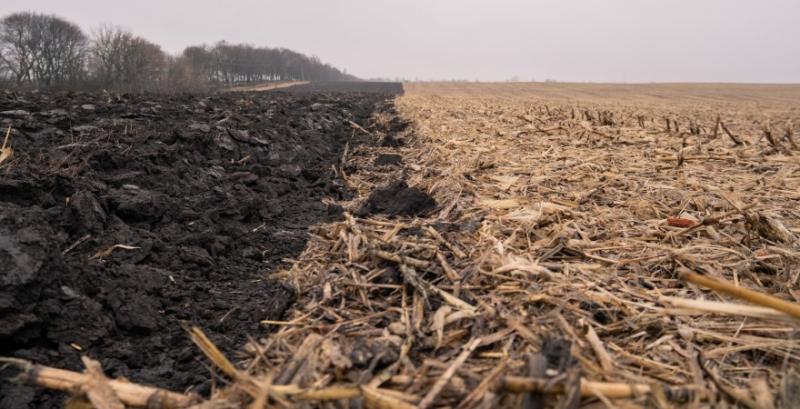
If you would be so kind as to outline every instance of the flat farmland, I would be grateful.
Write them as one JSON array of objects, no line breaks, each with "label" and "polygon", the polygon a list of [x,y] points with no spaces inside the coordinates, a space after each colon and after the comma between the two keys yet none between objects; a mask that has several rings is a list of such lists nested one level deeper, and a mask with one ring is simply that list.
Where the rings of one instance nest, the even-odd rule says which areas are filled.
[{"label": "flat farmland", "polygon": [[603,84],[581,83],[477,83],[455,82],[435,82],[431,83],[404,83],[405,91],[414,95],[465,96],[484,98],[490,97],[507,98],[530,98],[540,100],[560,101],[605,102],[614,103],[625,102],[659,104],[671,104],[702,103],[713,104],[750,103],[762,106],[782,106],[796,110],[800,109],[800,85],[794,84],[713,84],[707,83],[643,84]]},{"label": "flat farmland", "polygon": [[[506,408],[552,401],[563,407],[717,406],[729,399],[791,402],[800,344],[796,337],[799,263],[800,141],[792,125],[799,120],[800,87],[761,85],[626,85],[410,83],[395,101],[395,111],[408,126],[382,128],[371,137],[403,143],[363,144],[343,160],[349,186],[357,192],[345,220],[321,227],[293,268],[281,274],[292,279],[300,297],[265,352],[269,362],[294,362],[298,353],[319,358],[303,368],[303,376],[322,380],[325,393],[335,393],[337,373],[357,370],[375,389],[348,389],[348,393],[403,404],[473,407],[489,401]],[[398,214],[359,212],[380,191],[397,192],[398,181],[435,199],[435,208]],[[387,154],[401,157],[394,166],[377,166]],[[310,352],[322,344],[323,353]]]},{"label": "flat farmland", "polygon": [[[109,102],[93,94],[5,96],[16,156],[4,164],[2,233],[16,254],[58,263],[16,264],[31,271],[13,290],[16,326],[2,334],[13,341],[5,351],[39,364],[79,371],[83,349],[100,360],[108,376],[156,386],[125,398],[134,403],[165,395],[180,407],[202,401],[242,408],[273,401],[287,407],[445,408],[506,407],[798,407],[800,294],[800,139],[794,126],[800,119],[798,87],[765,85],[646,85],[415,83],[399,84],[350,82],[305,84],[267,92],[164,99],[154,96]],[[22,407],[57,407],[61,396],[4,383],[4,392]],[[69,372],[73,383],[48,384],[53,368],[8,361],[22,367],[31,382],[59,390],[80,386],[82,373]],[[133,310],[115,301],[127,297],[153,308]],[[88,311],[78,320],[67,314],[79,300]],[[42,287],[41,298],[26,299],[28,284]],[[47,342],[33,341],[29,327],[47,335]],[[206,366],[223,382],[207,381]],[[137,277],[149,277],[155,285],[141,285]]]},{"label": "flat farmland", "polygon": [[167,2],[151,14],[117,3],[6,0],[0,4],[0,409],[271,409],[467,409],[800,408],[800,55],[797,51],[799,1],[747,2],[555,2],[353,2]]},{"label": "flat farmland", "polygon": [[[516,356],[532,350],[545,354],[553,337],[567,340],[584,380],[650,384],[691,392],[692,400],[710,399],[726,387],[741,391],[743,396],[758,396],[759,388],[778,396],[790,368],[797,367],[795,324],[779,323],[786,315],[710,289],[695,275],[792,302],[800,301],[798,250],[800,183],[799,138],[792,124],[800,121],[800,87],[777,85],[714,85],[470,84],[405,84],[406,95],[398,100],[398,111],[416,126],[419,172],[411,178],[443,204],[438,216],[456,224],[479,223],[477,231],[450,235],[447,240],[470,253],[465,262],[453,261],[455,271],[476,271],[459,285],[473,285],[477,304],[494,306],[497,316],[495,331],[513,328],[515,340],[498,349]],[[459,330],[454,324],[444,336]]]}]

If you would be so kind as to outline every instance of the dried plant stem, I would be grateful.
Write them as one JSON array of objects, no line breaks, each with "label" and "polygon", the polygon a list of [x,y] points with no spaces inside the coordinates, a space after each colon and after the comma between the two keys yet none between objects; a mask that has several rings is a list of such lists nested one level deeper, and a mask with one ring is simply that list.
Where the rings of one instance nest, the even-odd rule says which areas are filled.
[{"label": "dried plant stem", "polygon": [[0,164],[6,160],[13,155],[13,149],[9,145],[9,140],[11,133],[12,128],[9,124],[3,142],[2,147],[0,147]]},{"label": "dried plant stem", "polygon": [[659,302],[676,308],[678,310],[668,310],[667,313],[675,314],[710,313],[741,316],[764,319],[772,319],[783,320],[792,319],[782,312],[769,308],[722,302],[703,300],[684,299],[672,297],[660,297]]},{"label": "dried plant stem", "polygon": [[719,124],[720,126],[723,130],[737,146],[742,145],[742,141],[737,137],[729,130],[725,124],[725,123],[720,121]]},{"label": "dried plant stem", "polygon": [[438,395],[447,384],[458,369],[462,366],[469,356],[481,343],[481,338],[470,341],[461,353],[440,377],[433,386],[428,393],[418,405],[418,409],[427,409]]},{"label": "dried plant stem", "polygon": [[732,284],[695,273],[688,270],[683,270],[679,272],[679,276],[684,280],[713,290],[722,293],[765,307],[771,308],[789,315],[800,320],[800,304],[795,303],[783,300],[776,297],[736,286]]},{"label": "dried plant stem", "polygon": [[587,340],[592,347],[599,362],[601,367],[607,374],[611,374],[613,371],[613,362],[611,358],[599,337],[592,327],[588,325],[586,336]]},{"label": "dried plant stem", "polygon": [[370,135],[370,132],[363,128],[363,127],[352,121],[348,120],[347,122],[351,125],[352,128],[359,130],[365,134]]},{"label": "dried plant stem", "polygon": [[[112,379],[107,382],[121,402],[128,406],[137,407],[152,407],[168,409],[176,408],[185,408],[198,402],[198,397],[178,393],[155,387],[145,386],[125,381]],[[91,380],[91,375],[34,364],[24,360],[9,358],[0,358],[0,362],[14,365],[22,371],[18,378],[22,382],[60,391],[73,392],[82,390]]]},{"label": "dried plant stem", "polygon": [[[356,398],[363,395],[363,387],[353,386],[337,386],[321,389],[303,389],[293,385],[271,385],[269,393],[284,396],[300,401],[324,401]],[[538,392],[549,394],[560,394],[565,392],[561,383],[552,383],[550,379],[509,376],[499,377],[499,371],[487,379],[494,381],[494,390],[513,393]],[[650,394],[652,389],[651,385],[641,384],[611,383],[605,382],[590,381],[582,379],[581,396],[595,396],[595,393],[600,393],[609,398],[627,398]],[[439,380],[452,378],[452,374],[443,373]],[[383,390],[376,387],[377,392]],[[436,389],[431,388],[431,393]],[[453,373],[458,370],[457,366]]]},{"label": "dried plant stem", "polygon": [[[644,395],[651,393],[652,389],[649,385],[641,384],[609,383],[597,382],[585,380],[581,380],[581,396],[595,396],[596,392],[608,398],[614,399],[621,398],[627,398]],[[505,391],[517,393],[528,392],[559,393],[563,393],[563,386],[560,384],[551,384],[547,379],[529,378],[508,376],[500,380],[501,389]]]},{"label": "dried plant stem", "polygon": [[12,128],[11,125],[9,125],[5,134],[4,140],[2,146],[1,148],[0,146],[0,150],[4,150],[7,147],[11,132]]},{"label": "dried plant stem", "polygon": [[417,259],[380,250],[374,250],[373,255],[377,257],[385,260],[392,261],[399,264],[405,264],[413,267],[422,268],[427,268],[430,263],[426,261]]}]

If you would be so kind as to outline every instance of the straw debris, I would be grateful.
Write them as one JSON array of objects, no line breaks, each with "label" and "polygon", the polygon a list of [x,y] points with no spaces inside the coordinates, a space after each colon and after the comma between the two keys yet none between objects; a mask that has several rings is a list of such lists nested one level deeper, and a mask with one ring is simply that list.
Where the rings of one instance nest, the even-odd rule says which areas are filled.
[{"label": "straw debris", "polygon": [[1,164],[8,159],[13,155],[13,149],[12,149],[9,141],[10,139],[12,129],[10,125],[9,125],[5,134],[2,145],[0,148],[0,164]]},{"label": "straw debris", "polygon": [[[257,353],[243,362],[256,378],[289,370],[300,394],[282,394],[289,399],[361,399],[368,408],[509,406],[542,402],[544,396],[555,395],[563,408],[600,402],[607,405],[648,404],[661,407],[700,404],[789,402],[794,382],[786,370],[799,364],[797,332],[798,289],[800,172],[787,110],[771,105],[771,143],[758,143],[767,128],[747,119],[750,107],[738,102],[695,105],[674,100],[668,107],[649,100],[640,103],[546,100],[512,94],[429,92],[417,85],[397,101],[397,110],[412,126],[395,137],[407,142],[401,146],[358,145],[344,163],[358,170],[347,177],[359,197],[344,206],[354,214],[373,192],[398,180],[435,198],[436,208],[424,214],[361,212],[318,229],[303,255],[282,277],[290,277],[300,297],[285,325],[276,326],[275,334],[248,347]],[[376,155],[401,153],[404,169],[373,166]],[[388,136],[385,117],[362,127],[378,142]],[[324,340],[326,348],[304,348],[308,339]],[[787,130],[778,141],[778,125]],[[718,138],[720,128],[729,139]]]}]

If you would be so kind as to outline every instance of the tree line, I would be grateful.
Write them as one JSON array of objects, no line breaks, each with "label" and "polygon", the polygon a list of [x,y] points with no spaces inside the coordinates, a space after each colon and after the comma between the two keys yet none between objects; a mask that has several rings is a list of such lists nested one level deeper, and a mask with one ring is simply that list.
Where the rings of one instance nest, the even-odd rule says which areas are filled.
[{"label": "tree line", "polygon": [[86,35],[78,25],[56,16],[30,12],[13,13],[0,20],[0,82],[19,88],[100,88],[127,91],[166,90],[195,90],[215,86],[222,86],[269,81],[303,80],[314,81],[345,81],[358,79],[314,57],[283,48],[256,47],[243,44],[231,44],[223,41],[213,45],[189,46],[178,56],[168,55],[160,46],[119,27],[108,25],[99,26]]}]

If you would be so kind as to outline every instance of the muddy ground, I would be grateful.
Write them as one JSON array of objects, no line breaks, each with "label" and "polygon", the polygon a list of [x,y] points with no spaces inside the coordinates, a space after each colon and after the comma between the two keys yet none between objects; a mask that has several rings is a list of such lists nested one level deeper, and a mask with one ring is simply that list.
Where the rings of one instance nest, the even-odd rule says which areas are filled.
[{"label": "muddy ground", "polygon": [[[180,390],[191,388],[202,394],[208,392],[210,376],[197,349],[192,346],[181,325],[199,325],[224,352],[233,355],[249,336],[265,336],[260,320],[278,320],[294,299],[290,288],[266,278],[267,274],[303,250],[309,225],[339,218],[342,210],[332,203],[350,195],[333,171],[346,140],[354,134],[347,120],[369,127],[375,110],[391,110],[391,96],[402,91],[400,84],[360,84],[347,93],[347,86],[324,84],[315,91],[313,86],[268,93],[233,93],[208,96],[181,96],[0,92],[0,120],[4,128],[11,123],[14,156],[0,167],[0,356],[14,356],[57,367],[80,370],[82,353],[100,360],[108,375]],[[64,401],[61,395],[0,381],[0,407],[60,407]]]}]

